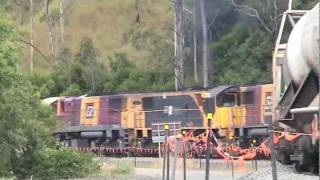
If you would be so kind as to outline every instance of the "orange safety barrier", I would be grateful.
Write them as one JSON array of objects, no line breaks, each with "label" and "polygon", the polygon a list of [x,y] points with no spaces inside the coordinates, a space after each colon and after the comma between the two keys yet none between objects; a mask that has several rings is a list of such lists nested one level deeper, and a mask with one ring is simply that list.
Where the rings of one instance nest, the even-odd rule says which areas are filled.
[{"label": "orange safety barrier", "polygon": [[287,141],[292,141],[299,137],[301,135],[299,134],[293,134],[291,135],[290,133],[286,132],[285,131],[284,136]]},{"label": "orange safety barrier", "polygon": [[251,160],[255,158],[257,154],[256,151],[252,151],[254,152],[250,152],[244,155],[243,154],[243,159],[246,160]]}]

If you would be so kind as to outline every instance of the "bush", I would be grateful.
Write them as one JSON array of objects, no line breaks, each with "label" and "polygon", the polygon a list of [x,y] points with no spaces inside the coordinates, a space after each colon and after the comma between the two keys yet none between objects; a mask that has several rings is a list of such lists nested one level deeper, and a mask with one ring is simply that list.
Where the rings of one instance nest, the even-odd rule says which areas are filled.
[{"label": "bush", "polygon": [[94,155],[90,153],[78,152],[62,148],[55,149],[49,148],[44,148],[40,151],[37,165],[32,168],[32,174],[35,179],[58,179],[79,178],[86,177],[92,174],[96,173],[100,170],[100,166],[98,162],[94,159]]}]

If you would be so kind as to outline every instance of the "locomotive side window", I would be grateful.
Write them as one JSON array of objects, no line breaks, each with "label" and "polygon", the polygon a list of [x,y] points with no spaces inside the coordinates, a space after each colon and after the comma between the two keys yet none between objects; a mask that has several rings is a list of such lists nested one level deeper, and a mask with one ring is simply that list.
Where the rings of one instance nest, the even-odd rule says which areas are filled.
[{"label": "locomotive side window", "polygon": [[271,112],[272,108],[272,93],[271,92],[267,92],[266,94],[265,92],[265,112]]},{"label": "locomotive side window", "polygon": [[235,96],[230,94],[223,94],[217,97],[217,106],[220,107],[231,107],[235,106]]},{"label": "locomotive side window", "polygon": [[86,117],[89,118],[93,118],[94,112],[94,107],[92,103],[90,103],[86,105]]},{"label": "locomotive side window", "polygon": [[244,92],[244,100],[243,105],[253,105],[254,103],[254,91],[246,91],[248,92]]},{"label": "locomotive side window", "polygon": [[133,105],[140,105],[141,103],[141,101],[133,101]]}]

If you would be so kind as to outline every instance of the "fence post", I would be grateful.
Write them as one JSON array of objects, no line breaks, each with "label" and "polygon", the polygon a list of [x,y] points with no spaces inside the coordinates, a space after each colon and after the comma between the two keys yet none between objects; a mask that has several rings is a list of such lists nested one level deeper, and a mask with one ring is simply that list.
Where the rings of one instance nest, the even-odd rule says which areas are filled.
[{"label": "fence post", "polygon": [[232,175],[232,180],[234,180],[234,164],[233,159],[231,159],[231,163]]},{"label": "fence post", "polygon": [[174,152],[174,156],[172,168],[172,175],[171,179],[174,180],[175,180],[175,176],[176,168],[177,154],[179,150],[180,152],[180,143],[176,138],[175,140],[175,145]]},{"label": "fence post", "polygon": [[271,162],[272,172],[272,176],[273,180],[277,180],[277,176],[276,161],[276,154],[274,145],[273,132],[272,126],[272,122],[270,122],[269,125],[269,142],[271,154]]},{"label": "fence post", "polygon": [[[170,156],[170,152],[169,147],[167,142],[166,143],[167,160],[167,173],[166,171],[167,175],[167,180],[169,180],[169,174],[170,162],[169,164]],[[169,136],[169,129],[168,124],[165,128],[166,130],[166,135],[168,139]]]},{"label": "fence post", "polygon": [[186,154],[185,145],[183,148],[183,179],[186,180]]},{"label": "fence post", "polygon": [[[182,151],[183,155],[182,153],[183,159],[183,180],[186,180],[186,145],[184,141],[182,144]],[[184,131],[182,131],[182,135],[185,136],[186,132]]]},{"label": "fence post", "polygon": [[166,161],[167,157],[166,159],[167,151],[167,133],[165,133],[164,149],[163,152],[164,150],[163,155],[163,169],[162,176],[162,180],[165,180],[166,170]]},{"label": "fence post", "polygon": [[210,154],[211,150],[210,146],[211,134],[211,125],[212,113],[208,113],[207,115],[208,125],[207,143],[206,156],[206,169],[205,180],[209,180],[209,176],[210,164]]}]

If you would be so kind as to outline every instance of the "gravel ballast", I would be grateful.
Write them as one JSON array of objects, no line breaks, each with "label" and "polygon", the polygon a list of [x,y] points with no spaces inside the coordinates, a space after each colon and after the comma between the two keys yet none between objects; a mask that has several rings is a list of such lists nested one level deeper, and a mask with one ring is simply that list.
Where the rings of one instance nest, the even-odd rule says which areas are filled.
[{"label": "gravel ballast", "polygon": [[[278,180],[319,180],[319,176],[313,175],[309,175],[301,173],[297,173],[294,168],[293,166],[286,166],[279,163],[277,163],[277,174]],[[272,170],[271,166],[267,166],[265,167],[260,169],[256,172],[249,173],[246,175],[238,179],[241,180],[272,180]]]}]

